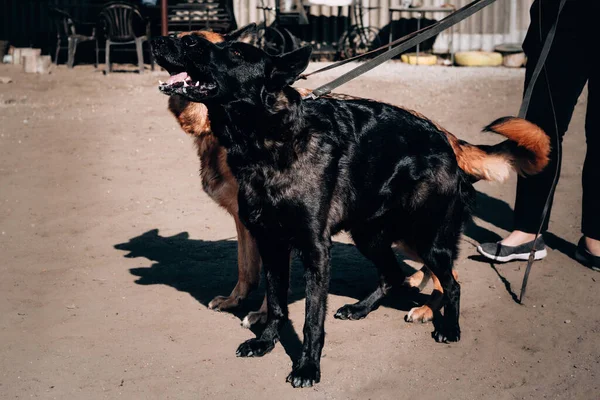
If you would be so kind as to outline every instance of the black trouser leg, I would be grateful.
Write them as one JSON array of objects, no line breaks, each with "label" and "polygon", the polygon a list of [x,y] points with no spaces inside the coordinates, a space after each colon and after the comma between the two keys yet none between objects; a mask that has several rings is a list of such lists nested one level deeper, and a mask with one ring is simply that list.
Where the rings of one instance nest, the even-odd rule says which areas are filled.
[{"label": "black trouser leg", "polygon": [[[515,229],[530,233],[536,233],[539,228],[544,207],[555,177],[557,166],[560,172],[560,161],[558,151],[562,143],[562,138],[567,130],[575,106],[588,78],[591,61],[587,62],[572,62],[564,57],[568,54],[588,54],[583,49],[589,40],[587,28],[582,27],[581,12],[568,1],[562,12],[554,40],[545,64],[545,69],[541,73],[535,85],[526,119],[538,125],[550,136],[552,148],[549,165],[538,175],[518,178],[517,191],[515,206]],[[538,0],[531,7],[531,23],[523,47],[528,58],[526,71],[525,88],[529,84],[547,33],[555,19],[558,2],[542,1],[543,25],[539,25]],[[549,211],[543,224],[542,232],[547,229],[550,213]],[[540,41],[540,27],[543,35]]]},{"label": "black trouser leg", "polygon": [[600,137],[600,100],[598,90],[600,76],[597,72],[592,74],[588,82],[588,100],[586,118],[586,133],[587,151],[583,169],[582,182],[583,189],[582,222],[582,233],[586,236],[596,240],[600,240]]}]

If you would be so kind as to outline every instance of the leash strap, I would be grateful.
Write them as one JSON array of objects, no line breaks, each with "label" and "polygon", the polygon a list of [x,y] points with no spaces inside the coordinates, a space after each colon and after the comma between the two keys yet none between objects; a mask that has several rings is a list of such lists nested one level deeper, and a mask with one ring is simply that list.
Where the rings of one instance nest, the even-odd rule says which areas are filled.
[{"label": "leash strap", "polygon": [[[432,37],[442,31],[456,24],[496,1],[497,0],[475,0],[439,21],[435,24],[431,25],[419,33],[414,35],[403,43],[392,49],[351,70],[330,82],[319,87],[304,97],[314,99],[327,94],[336,88],[361,75],[376,67],[412,47]],[[389,44],[385,47],[391,46]]]},{"label": "leash strap", "polygon": [[389,43],[367,52],[332,64],[307,74],[303,74],[299,76],[297,80],[306,79],[311,76],[333,69],[346,64],[350,62],[355,61],[370,55],[377,53],[394,46],[399,44],[415,36],[420,33],[429,29],[433,28],[437,23],[436,23],[420,29],[419,29]]},{"label": "leash strap", "polygon": [[[550,50],[555,34],[561,12],[567,0],[560,1],[556,20],[549,31],[547,35],[535,68],[530,81],[526,89],[522,104],[519,113],[519,118],[525,118],[527,113],[535,84],[541,72],[544,68],[545,62]],[[555,190],[559,173],[559,167],[560,163],[558,161],[557,167],[551,189],[548,195],[542,214],[540,226],[537,233],[532,250],[529,255],[528,261],[524,275],[520,294],[519,303],[522,304],[526,291],[529,275],[533,264],[535,260],[535,255],[538,238],[540,237],[541,232],[544,222],[549,211],[552,195]],[[546,80],[548,85],[548,95],[551,96],[548,80]],[[558,128],[556,128],[556,134],[558,140]],[[552,111],[554,112],[553,104]],[[560,152],[557,156],[560,157]],[[556,120],[555,112],[554,116]]]},{"label": "leash strap", "polygon": [[524,96],[518,116],[521,118],[525,118],[528,110],[531,98],[535,84],[544,66],[545,61],[549,53],[555,35],[559,17],[566,0],[561,0],[558,11],[557,18],[548,33],[540,54],[539,58]]}]

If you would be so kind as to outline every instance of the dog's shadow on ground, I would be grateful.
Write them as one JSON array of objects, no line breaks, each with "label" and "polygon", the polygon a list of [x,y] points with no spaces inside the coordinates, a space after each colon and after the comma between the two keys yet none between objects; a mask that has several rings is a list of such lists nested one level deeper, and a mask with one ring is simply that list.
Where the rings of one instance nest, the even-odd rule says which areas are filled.
[{"label": "dog's shadow on ground", "polygon": [[[237,242],[233,240],[208,241],[190,238],[186,231],[173,236],[161,236],[158,229],[153,229],[114,247],[119,250],[128,251],[124,256],[128,258],[142,257],[154,262],[150,266],[130,269],[131,274],[137,277],[136,283],[140,285],[168,285],[180,291],[188,293],[205,306],[217,295],[228,295],[237,282]],[[329,293],[353,298],[357,300],[365,298],[378,284],[376,269],[353,245],[335,242],[332,249],[332,259],[331,280]],[[383,301],[382,306],[407,311],[414,307],[425,303],[428,296],[401,288]],[[303,266],[294,256],[290,282],[289,304],[304,299],[304,287]],[[288,323],[281,333],[281,343],[294,361],[300,356],[301,342],[292,325]],[[248,312],[256,310],[260,307],[264,293],[264,277],[260,286],[240,307],[230,311],[242,320]],[[408,275],[416,271],[404,263],[400,263]],[[336,310],[329,310],[331,315]]]},{"label": "dog's shadow on ground", "polygon": [[[190,238],[186,231],[173,236],[161,236],[158,229],[153,229],[114,247],[119,250],[128,251],[125,257],[131,258],[142,257],[154,262],[150,266],[130,269],[131,274],[137,277],[136,283],[140,285],[168,285],[180,291],[188,293],[205,306],[217,295],[228,295],[237,282],[237,242],[233,240],[206,241]],[[335,242],[332,251],[331,283],[329,293],[359,300],[367,296],[378,284],[376,269],[353,245]],[[474,216],[507,231],[511,229],[513,210],[507,203],[477,191],[477,207]],[[386,299],[382,306],[407,311],[417,305],[424,304],[428,296],[401,289]],[[291,276],[289,303],[304,299],[303,265],[294,257]],[[297,360],[301,350],[301,342],[291,322],[281,331],[281,343],[292,360]],[[264,293],[264,281],[261,285],[240,307],[230,311],[241,320],[248,312],[259,309]],[[498,234],[471,222],[465,228],[465,235],[480,243],[501,240]],[[575,245],[547,231],[544,236],[547,246],[574,258]],[[488,263],[504,284],[507,291],[517,303],[517,298],[509,283],[501,274],[495,264],[476,256],[471,259]],[[406,274],[415,272],[410,266],[401,262]],[[258,334],[258,328],[253,328],[254,333]]]}]

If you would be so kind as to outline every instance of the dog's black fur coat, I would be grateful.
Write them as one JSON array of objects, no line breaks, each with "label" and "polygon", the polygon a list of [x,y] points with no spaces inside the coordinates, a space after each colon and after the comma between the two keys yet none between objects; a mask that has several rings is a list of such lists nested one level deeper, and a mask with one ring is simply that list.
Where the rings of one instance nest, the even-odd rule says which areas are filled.
[{"label": "dog's black fur coat", "polygon": [[238,356],[261,356],[273,349],[278,337],[278,330],[288,317],[287,300],[290,250],[298,249],[305,265],[306,289],[306,313],[302,356],[287,379],[296,387],[310,386],[320,380],[320,358],[324,340],[324,326],[329,279],[331,236],[343,229],[349,231],[360,251],[378,267],[381,276],[380,285],[367,299],[340,309],[346,318],[361,318],[374,308],[393,285],[402,282],[403,277],[392,250],[392,243],[401,241],[418,255],[440,280],[444,290],[444,315],[435,338],[440,341],[458,341],[460,337],[459,318],[460,289],[451,272],[457,254],[460,234],[471,213],[475,192],[467,176],[458,166],[455,155],[445,135],[431,122],[398,107],[362,99],[340,100],[329,98],[302,100],[299,94],[288,86],[306,67],[311,51],[305,48],[280,57],[270,57],[257,48],[241,43],[213,44],[199,37],[187,36],[182,39],[184,53],[189,61],[187,71],[193,80],[212,82],[214,90],[197,92],[187,89],[183,95],[208,107],[213,132],[228,152],[228,163],[239,184],[239,216],[257,240],[267,281],[268,317],[266,327],[260,337],[243,343],[237,350]]}]

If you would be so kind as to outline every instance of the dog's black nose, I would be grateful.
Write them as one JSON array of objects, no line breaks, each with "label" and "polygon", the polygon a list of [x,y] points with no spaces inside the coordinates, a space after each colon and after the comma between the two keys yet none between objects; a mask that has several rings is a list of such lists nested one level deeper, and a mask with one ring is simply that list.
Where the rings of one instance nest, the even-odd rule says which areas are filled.
[{"label": "dog's black nose", "polygon": [[187,35],[183,37],[182,42],[186,47],[194,47],[198,45],[199,41],[199,39],[194,35]]}]

